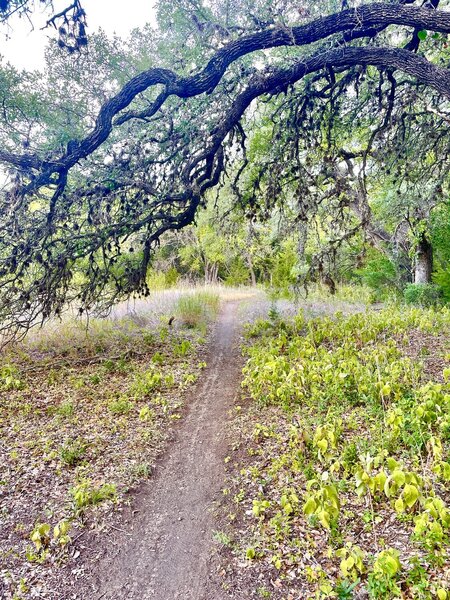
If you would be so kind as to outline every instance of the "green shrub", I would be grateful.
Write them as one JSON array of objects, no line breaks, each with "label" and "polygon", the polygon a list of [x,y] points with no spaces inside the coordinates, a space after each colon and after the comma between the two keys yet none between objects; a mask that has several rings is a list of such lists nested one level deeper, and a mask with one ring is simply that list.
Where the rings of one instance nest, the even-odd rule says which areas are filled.
[{"label": "green shrub", "polygon": [[436,272],[433,277],[434,282],[438,285],[441,290],[443,298],[446,302],[450,302],[450,266],[446,268],[439,268]]},{"label": "green shrub", "polygon": [[[354,303],[360,303],[370,305],[380,299],[379,295],[375,293],[371,287],[366,285],[347,285],[339,284],[336,291],[335,298],[337,300]],[[385,298],[387,291],[393,291],[389,287],[385,292],[383,298]]]},{"label": "green shrub", "polygon": [[427,307],[437,306],[441,304],[443,299],[441,288],[435,284],[409,284],[404,290],[404,298],[407,303]]},{"label": "green shrub", "polygon": [[150,270],[147,276],[147,283],[149,287],[152,291],[159,290],[164,290],[175,286],[177,282],[179,277],[179,273],[173,266],[165,272],[153,270]]},{"label": "green shrub", "polygon": [[[437,309],[391,306],[379,311],[356,312],[347,316],[341,313],[309,319],[302,314],[288,321],[257,323],[247,333],[256,334],[244,350],[248,358],[244,371],[244,388],[259,405],[281,406],[284,410],[253,410],[257,422],[247,452],[253,458],[247,461],[235,486],[235,502],[246,501],[245,511],[251,502],[253,521],[241,550],[249,560],[262,557],[284,574],[290,572],[294,565],[303,565],[304,546],[298,551],[298,530],[311,526],[309,551],[316,564],[305,568],[305,577],[318,591],[313,597],[353,598],[353,583],[373,600],[393,600],[400,597],[431,599],[431,591],[444,600],[446,592],[437,579],[448,555],[448,533],[450,514],[445,498],[440,496],[450,480],[450,465],[447,454],[447,438],[450,426],[449,398],[450,368],[444,368],[442,375],[446,383],[430,381],[422,385],[422,365],[403,354],[409,344],[411,331],[417,330],[438,336],[450,326],[450,308]],[[388,548],[383,540],[373,557],[375,531],[385,531],[389,527],[392,539],[409,529],[407,552],[402,557],[397,548]],[[338,580],[324,570],[316,544],[318,527],[324,530],[329,547],[329,559],[340,562]],[[412,545],[418,545],[423,570],[410,577],[405,570],[410,566]],[[362,538],[361,526],[371,545],[355,546]],[[302,511],[305,523],[298,526]]]},{"label": "green shrub", "polygon": [[162,383],[162,374],[152,366],[148,370],[137,373],[135,380],[129,392],[137,399],[144,398],[151,395],[155,390],[159,389]]},{"label": "green shrub", "polygon": [[282,243],[274,257],[271,265],[270,265],[271,287],[280,291],[282,297],[289,297],[291,287],[296,284],[298,275],[298,256],[296,246],[294,240],[289,240]]},{"label": "green shrub", "polygon": [[240,257],[232,262],[230,266],[224,282],[226,286],[238,286],[247,284],[250,280],[250,272],[248,268]]},{"label": "green shrub", "polygon": [[187,340],[183,340],[178,344],[176,344],[173,348],[174,355],[178,357],[182,357],[187,356],[190,351],[192,347],[191,341]]},{"label": "green shrub", "polygon": [[19,390],[24,388],[25,386],[24,382],[20,379],[20,375],[18,369],[13,365],[9,364],[5,364],[0,367],[0,390],[3,391]]},{"label": "green shrub", "polygon": [[108,408],[111,413],[121,415],[129,413],[134,405],[125,397],[121,397],[116,400],[113,400],[108,404]]},{"label": "green shrub", "polygon": [[68,401],[62,403],[57,407],[56,412],[59,415],[63,417],[70,417],[74,415],[76,408],[73,402]]},{"label": "green shrub", "polygon": [[364,286],[368,286],[377,300],[384,300],[386,296],[395,291],[399,277],[395,265],[384,255],[373,249],[368,252],[368,259],[364,266],[354,271]]},{"label": "green shrub", "polygon": [[[316,300],[329,302],[333,300],[352,303],[360,303],[370,305],[381,298],[370,286],[363,284],[345,284],[337,283],[335,296],[331,296],[328,288],[322,283],[308,284],[307,292],[306,296],[303,291],[299,296],[308,300]],[[387,292],[392,293],[393,288],[388,288],[382,299],[385,299],[388,294]]]}]

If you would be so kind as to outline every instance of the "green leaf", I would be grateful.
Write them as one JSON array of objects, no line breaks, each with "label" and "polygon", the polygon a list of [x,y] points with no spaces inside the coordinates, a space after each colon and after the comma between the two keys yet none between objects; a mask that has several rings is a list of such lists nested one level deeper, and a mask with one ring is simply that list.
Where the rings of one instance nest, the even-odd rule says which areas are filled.
[{"label": "green leaf", "polygon": [[426,30],[422,30],[420,31],[419,31],[417,35],[418,35],[419,40],[424,41],[427,37],[427,32]]},{"label": "green leaf", "polygon": [[325,510],[323,510],[318,513],[319,520],[322,525],[327,529],[330,529],[330,514]]},{"label": "green leaf", "polygon": [[381,389],[382,396],[390,396],[391,392],[391,388],[389,384],[387,383],[388,384],[384,384]]},{"label": "green leaf", "polygon": [[317,442],[317,446],[321,451],[322,453],[326,452],[326,451],[328,447],[328,442],[326,439],[322,439]]},{"label": "green leaf", "polygon": [[335,486],[333,485],[326,485],[325,488],[326,497],[331,501],[331,503],[337,507],[339,507],[339,498],[337,490]]},{"label": "green leaf", "polygon": [[44,523],[40,525],[38,529],[39,533],[43,536],[47,536],[49,534],[50,530],[50,525],[46,523]]},{"label": "green leaf", "polygon": [[317,507],[317,505],[314,499],[315,498],[310,497],[305,503],[303,508],[303,512],[308,516],[312,515],[315,511]]},{"label": "green leaf", "polygon": [[387,463],[388,467],[391,472],[395,470],[396,469],[398,465],[398,461],[391,457],[388,457],[387,459]]},{"label": "green leaf", "polygon": [[444,480],[449,481],[450,481],[450,463],[446,462],[442,462],[441,465],[441,475]]},{"label": "green leaf", "polygon": [[390,498],[391,494],[390,485],[389,487],[390,479],[391,478],[387,478],[384,484],[384,492],[387,498]]},{"label": "green leaf", "polygon": [[343,559],[340,564],[340,567],[341,571],[346,579],[349,575],[350,570],[351,570],[354,565],[354,560],[350,555],[347,559]]},{"label": "green leaf", "polygon": [[365,484],[362,483],[356,487],[356,493],[359,497],[363,496],[366,490],[366,488]]},{"label": "green leaf", "polygon": [[404,484],[406,479],[405,474],[403,471],[397,469],[392,473],[391,478],[399,487],[403,485]]},{"label": "green leaf", "polygon": [[376,475],[375,480],[376,488],[380,491],[382,491],[386,482],[387,477],[385,471],[381,471]]},{"label": "green leaf", "polygon": [[419,491],[417,487],[416,486],[407,484],[404,488],[402,496],[404,501],[408,507],[409,508],[411,508],[416,502],[419,496]]},{"label": "green leaf", "polygon": [[283,510],[286,515],[288,515],[292,514],[293,510],[292,504],[288,502],[288,503],[284,505]]},{"label": "green leaf", "polygon": [[399,559],[399,552],[394,549],[387,549],[379,553],[376,559],[373,567],[375,572],[386,574],[392,577],[401,569],[401,565]]},{"label": "green leaf", "polygon": [[394,576],[399,570],[400,568],[400,564],[398,558],[395,557],[390,555],[386,555],[384,559],[385,567],[387,572],[390,576]]},{"label": "green leaf", "polygon": [[405,505],[402,499],[403,498],[398,498],[395,502],[394,506],[397,513],[403,513],[405,509]]},{"label": "green leaf", "polygon": [[273,561],[274,566],[279,570],[281,569],[282,565],[282,563],[281,559],[277,557]]}]

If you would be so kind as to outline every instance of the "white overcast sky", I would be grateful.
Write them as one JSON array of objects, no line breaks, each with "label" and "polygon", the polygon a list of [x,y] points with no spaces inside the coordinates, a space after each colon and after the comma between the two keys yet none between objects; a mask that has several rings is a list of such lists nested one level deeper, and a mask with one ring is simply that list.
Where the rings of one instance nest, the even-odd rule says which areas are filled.
[{"label": "white overcast sky", "polygon": [[[44,60],[44,50],[49,36],[56,35],[50,30],[41,30],[50,14],[37,10],[33,16],[33,27],[26,18],[12,20],[10,29],[0,31],[0,54],[17,67],[30,70],[42,68]],[[87,12],[88,33],[92,33],[101,28],[111,35],[115,33],[122,37],[126,37],[132,29],[142,26],[147,22],[154,23],[154,0],[105,0],[83,0],[82,5]],[[54,0],[54,11],[58,12],[70,4],[70,0]]]}]

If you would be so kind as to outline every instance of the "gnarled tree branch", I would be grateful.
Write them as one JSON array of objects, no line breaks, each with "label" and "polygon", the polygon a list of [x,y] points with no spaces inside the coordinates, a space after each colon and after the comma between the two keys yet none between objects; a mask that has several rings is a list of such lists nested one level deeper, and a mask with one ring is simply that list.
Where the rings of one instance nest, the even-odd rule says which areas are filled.
[{"label": "gnarled tree branch", "polygon": [[[230,65],[240,58],[255,51],[285,46],[299,46],[308,45],[341,32],[355,32],[375,27],[395,24],[450,34],[450,14],[425,8],[382,4],[373,4],[351,9],[322,18],[305,25],[290,27],[275,27],[241,38],[228,44],[216,52],[204,69],[189,77],[183,77],[167,69],[153,68],[136,76],[127,83],[118,94],[106,102],[100,110],[95,127],[91,133],[82,140],[69,143],[67,152],[57,160],[46,161],[35,155],[14,155],[0,151],[0,161],[24,167],[40,164],[42,171],[27,192],[49,183],[53,173],[72,168],[79,160],[85,158],[96,150],[108,137],[112,130],[114,117],[128,106],[142,92],[157,85],[163,85],[166,91],[155,103],[156,111],[160,108],[166,98],[173,95],[184,99],[213,91]],[[118,124],[125,122],[130,116],[126,115],[118,118]],[[149,114],[154,114],[155,110],[151,110]]]}]

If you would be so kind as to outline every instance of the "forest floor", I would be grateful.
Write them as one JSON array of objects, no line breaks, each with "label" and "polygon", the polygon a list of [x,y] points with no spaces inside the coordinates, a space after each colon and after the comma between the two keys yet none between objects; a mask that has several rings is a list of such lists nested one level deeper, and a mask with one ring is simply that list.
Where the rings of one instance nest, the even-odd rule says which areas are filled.
[{"label": "forest floor", "polygon": [[[306,545],[297,561],[323,561],[330,574],[336,569],[333,544],[343,543],[340,535],[331,540],[315,526],[312,539],[300,507],[294,506],[294,513],[284,513],[283,538],[269,539],[277,518],[255,517],[255,506],[267,491],[267,514],[277,507],[278,497],[291,479],[304,495],[303,473],[316,469],[313,449],[301,447],[308,459],[300,473],[289,471],[293,462],[290,452],[292,424],[303,418],[302,408],[296,417],[279,406],[261,406],[241,387],[245,358],[241,350],[260,343],[260,337],[248,338],[251,322],[263,334],[261,350],[275,339],[282,318],[292,319],[302,307],[306,321],[319,315],[352,314],[366,308],[357,303],[311,301],[298,304],[280,300],[273,304],[261,291],[223,295],[219,313],[206,333],[180,328],[170,332],[165,324],[174,307],[164,298],[149,324],[146,304],[133,307],[133,319],[140,324],[136,331],[116,333],[99,347],[98,335],[91,340],[92,347],[79,365],[62,347],[50,357],[48,348],[36,347],[15,357],[17,367],[4,373],[4,380],[13,384],[0,411],[0,461],[8,466],[0,478],[1,521],[0,550],[0,598],[10,600],[152,600],[299,599],[312,598],[320,574],[306,582],[292,569],[295,552],[288,544],[298,539],[323,545],[323,555],[312,556]],[[401,338],[402,355],[421,362],[439,379],[449,338],[416,329]],[[278,447],[264,449],[273,429]],[[70,522],[66,544],[63,533],[52,529]],[[118,307],[117,319],[124,319],[130,307]],[[324,417],[314,410],[308,428]],[[287,458],[268,475],[276,458]],[[393,524],[389,507],[385,507],[386,523]],[[107,495],[94,502],[95,493],[107,490]],[[292,576],[303,591],[293,590]],[[56,339],[46,341],[48,346],[62,344]],[[38,529],[49,522],[49,529]]]},{"label": "forest floor", "polygon": [[[244,324],[266,317],[271,304],[263,294],[257,292],[247,297],[225,300],[203,352],[206,365],[201,377],[187,395],[183,417],[179,423],[167,449],[162,455],[151,479],[141,484],[130,503],[120,515],[114,527],[110,527],[108,533],[97,530],[84,539],[81,560],[85,561],[76,579],[68,575],[63,598],[79,599],[86,598],[112,600],[145,600],[149,599],[216,600],[228,598],[246,599],[252,591],[230,586],[226,579],[226,571],[223,567],[223,541],[218,527],[223,521],[224,484],[230,474],[228,466],[234,442],[227,426],[241,410],[241,385],[244,360],[241,352],[242,332]],[[314,302],[304,306],[310,315],[332,313],[337,309],[347,312],[360,308],[346,303],[328,304]],[[277,311],[286,316],[293,316],[298,308],[290,301],[277,301]]]},{"label": "forest floor", "polygon": [[[164,455],[186,413],[186,401],[190,391],[203,376],[207,365],[204,359],[218,300],[218,291],[185,289],[156,294],[143,305],[120,305],[111,319],[92,321],[87,331],[84,324],[69,318],[61,323],[54,323],[4,351],[0,359],[0,600],[37,598],[54,600],[68,597],[91,598],[90,594],[78,595],[79,583],[97,559],[96,543],[111,547],[114,533],[128,534],[121,525],[130,503],[153,477],[159,458]],[[202,307],[196,327],[184,325],[184,318],[190,318],[189,309]],[[188,298],[187,312],[180,311],[180,297]],[[229,300],[231,291],[220,292]],[[233,290],[231,297],[243,296]],[[176,321],[170,326],[171,316]]]}]

